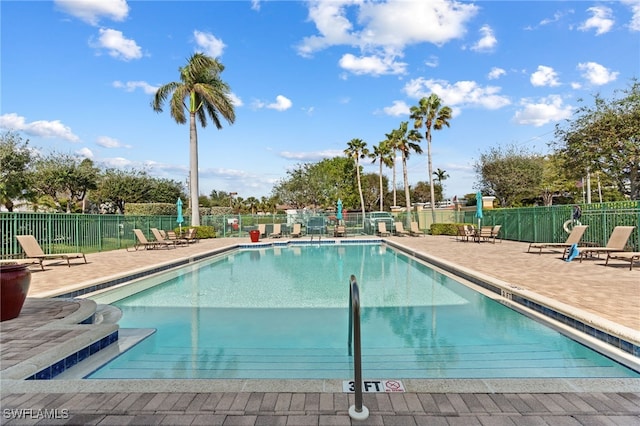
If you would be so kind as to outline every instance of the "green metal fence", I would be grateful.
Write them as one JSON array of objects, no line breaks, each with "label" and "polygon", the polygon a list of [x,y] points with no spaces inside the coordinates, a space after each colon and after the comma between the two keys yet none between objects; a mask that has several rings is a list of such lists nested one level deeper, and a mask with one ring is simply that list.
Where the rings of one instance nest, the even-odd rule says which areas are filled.
[{"label": "green metal fence", "polygon": [[[45,253],[75,252],[80,251],[87,253],[120,249],[133,246],[135,239],[133,228],[139,228],[150,238],[152,228],[168,230],[177,228],[176,216],[88,215],[84,214],[13,213],[1,212],[0,217],[1,247],[0,258],[19,256],[23,253],[15,238],[16,235],[31,234],[37,239]],[[567,234],[563,227],[564,223],[571,218],[572,205],[559,206],[484,210],[482,225],[502,225],[501,238],[527,242],[562,242],[566,240]],[[640,201],[626,202],[581,205],[582,211],[581,223],[588,226],[582,241],[605,245],[614,227],[620,225],[637,226],[629,241],[630,250],[640,251]],[[274,223],[282,223],[285,234],[295,221],[305,225],[310,216],[325,216],[328,233],[337,219],[331,214],[320,214],[303,212],[295,215],[275,214],[203,216],[201,225],[213,226],[217,237],[248,237],[248,232],[264,223],[269,234]],[[462,211],[437,209],[436,223],[477,223],[474,210]],[[346,213],[344,217],[349,235],[359,235],[365,231],[362,213]],[[421,229],[429,229],[432,221],[431,210],[426,210],[412,213],[413,220],[417,220]],[[185,217],[184,227],[189,227],[189,218]],[[404,220],[406,213],[397,216],[397,220]]]}]

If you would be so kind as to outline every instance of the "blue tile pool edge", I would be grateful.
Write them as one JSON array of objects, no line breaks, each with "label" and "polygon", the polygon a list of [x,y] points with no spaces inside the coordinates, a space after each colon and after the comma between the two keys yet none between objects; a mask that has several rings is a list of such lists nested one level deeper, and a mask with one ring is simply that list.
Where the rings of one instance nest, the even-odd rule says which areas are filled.
[{"label": "blue tile pool edge", "polygon": [[504,297],[515,303],[521,305],[560,323],[594,338],[603,343],[611,346],[635,357],[640,357],[640,345],[634,343],[622,337],[614,335],[592,324],[558,311],[551,307],[543,304],[538,301],[514,293],[479,277],[473,274],[465,272],[446,262],[439,261],[438,259],[424,254],[387,240],[386,244],[404,253],[414,257],[473,283],[488,291]]}]

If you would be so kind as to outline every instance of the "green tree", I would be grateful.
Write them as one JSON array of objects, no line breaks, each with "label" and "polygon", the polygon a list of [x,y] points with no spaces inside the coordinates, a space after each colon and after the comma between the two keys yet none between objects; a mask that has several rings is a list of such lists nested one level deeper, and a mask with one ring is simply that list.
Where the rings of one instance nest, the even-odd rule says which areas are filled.
[{"label": "green tree", "polygon": [[610,177],[616,184],[620,193],[632,199],[640,199],[640,83],[634,80],[628,89],[623,90],[620,99],[607,100],[598,95],[594,95],[594,106],[585,105],[577,109],[575,116],[565,127],[556,126],[556,140],[553,144],[564,157],[567,166],[579,176],[583,176],[594,173]]},{"label": "green tree", "polygon": [[[418,181],[412,188],[412,197],[415,202],[426,203],[431,201],[430,194],[430,183],[423,181]],[[437,200],[441,200],[443,192],[442,187],[438,182],[434,186],[435,195]]]},{"label": "green tree", "polygon": [[76,208],[77,203],[83,200],[89,190],[96,189],[99,176],[99,169],[94,166],[92,161],[88,159],[81,160],[69,154],[62,154],[54,152],[35,160],[32,178],[32,188],[38,194],[49,197],[53,202],[57,210],[69,213]]},{"label": "green tree", "polygon": [[347,149],[343,150],[345,154],[354,161],[356,170],[357,184],[360,197],[360,201],[363,218],[364,218],[366,213],[362,188],[360,173],[360,167],[359,160],[367,157],[369,153],[366,142],[358,138],[354,138],[347,143]]},{"label": "green tree", "polygon": [[[410,117],[414,122],[414,128],[419,129],[424,126],[426,130],[425,134],[425,138],[427,142],[428,171],[428,176],[433,176],[431,147],[432,137],[432,130],[441,130],[444,126],[449,127],[452,114],[451,108],[447,106],[442,106],[442,101],[436,94],[432,94],[428,97],[423,97],[419,102],[418,106],[414,106],[410,108]],[[431,200],[435,200],[435,192],[433,179],[430,179],[430,196]],[[433,222],[435,223],[436,219],[435,208],[435,203],[431,201],[431,207]]]},{"label": "green tree", "polygon": [[383,165],[387,167],[393,167],[393,154],[390,144],[386,141],[381,141],[378,145],[374,146],[374,149],[370,156],[373,160],[372,163],[379,162],[379,206],[380,204],[379,210],[382,211],[384,210],[384,203],[385,193],[383,190],[383,176],[382,169]]},{"label": "green tree", "polygon": [[502,207],[512,207],[521,205],[523,199],[532,198],[539,196],[539,190],[542,186],[543,178],[544,159],[541,155],[532,153],[525,148],[520,148],[514,145],[503,148],[491,148],[488,152],[482,153],[474,167],[479,179],[478,189],[485,194],[493,195],[499,200]]},{"label": "green tree", "polygon": [[30,187],[29,174],[29,167],[32,161],[32,156],[31,151],[28,147],[29,140],[23,140],[16,132],[6,132],[0,136],[0,202],[6,207],[8,211],[12,212],[14,207],[14,200],[21,198],[27,198]]},{"label": "green tree", "polygon": [[391,132],[393,144],[401,154],[401,158],[403,170],[403,175],[406,209],[407,207],[406,223],[407,227],[410,227],[411,217],[411,201],[410,188],[408,179],[407,162],[412,152],[419,154],[422,154],[422,149],[419,143],[421,136],[416,130],[408,130],[408,122],[401,122],[399,128]]},{"label": "green tree", "polygon": [[151,178],[151,182],[152,186],[149,191],[148,196],[148,202],[157,203],[176,203],[178,198],[185,200],[186,198],[183,189],[183,185],[178,181],[167,179]]},{"label": "green tree", "polygon": [[[150,201],[150,193],[153,187],[152,180],[145,172],[132,169],[129,170],[111,169],[104,170],[97,185],[96,195],[99,201],[102,205],[101,210],[112,213],[125,214],[126,203],[142,203]],[[110,209],[109,204],[113,204],[116,209]]]},{"label": "green tree", "polygon": [[162,112],[162,106],[170,96],[170,114],[178,124],[184,124],[188,121],[185,114],[187,110],[189,117],[190,141],[190,198],[192,203],[191,214],[191,226],[200,226],[199,205],[198,148],[198,144],[196,120],[200,122],[202,128],[207,126],[207,115],[218,129],[222,128],[221,118],[232,124],[235,120],[235,113],[231,97],[230,87],[219,77],[224,67],[218,60],[197,52],[190,57],[186,66],[180,68],[180,81],[167,83],[158,89],[152,102],[153,109],[157,112]]}]

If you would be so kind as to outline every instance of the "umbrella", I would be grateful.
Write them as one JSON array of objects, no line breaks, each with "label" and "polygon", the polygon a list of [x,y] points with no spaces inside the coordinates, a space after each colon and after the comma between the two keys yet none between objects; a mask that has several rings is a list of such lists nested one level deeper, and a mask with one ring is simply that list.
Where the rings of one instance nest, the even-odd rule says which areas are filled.
[{"label": "umbrella", "polygon": [[479,230],[481,224],[481,220],[483,217],[483,213],[482,208],[483,210],[483,204],[482,195],[480,191],[478,191],[476,195],[476,216],[478,220],[478,228]]},{"label": "umbrella", "polygon": [[336,217],[338,221],[342,221],[343,217],[342,211],[343,209],[343,204],[341,199],[339,198],[337,202],[337,213]]},{"label": "umbrella", "polygon": [[182,209],[183,203],[182,201],[179,197],[176,204],[177,206],[177,217],[176,222],[179,224],[180,228],[180,234],[182,233],[182,229],[181,228],[182,224],[184,221]]}]

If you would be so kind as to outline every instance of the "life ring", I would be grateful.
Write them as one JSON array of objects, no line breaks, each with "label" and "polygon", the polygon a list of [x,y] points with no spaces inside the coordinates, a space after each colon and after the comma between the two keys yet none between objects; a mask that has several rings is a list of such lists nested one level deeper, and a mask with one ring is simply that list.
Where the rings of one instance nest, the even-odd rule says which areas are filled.
[{"label": "life ring", "polygon": [[580,221],[571,219],[568,220],[563,223],[563,228],[566,233],[570,234],[574,226],[579,225],[581,225]]}]

